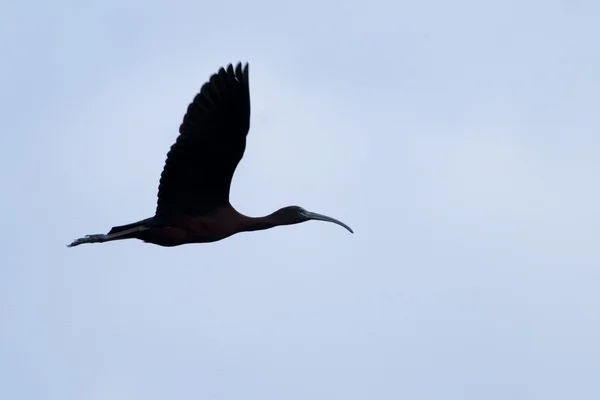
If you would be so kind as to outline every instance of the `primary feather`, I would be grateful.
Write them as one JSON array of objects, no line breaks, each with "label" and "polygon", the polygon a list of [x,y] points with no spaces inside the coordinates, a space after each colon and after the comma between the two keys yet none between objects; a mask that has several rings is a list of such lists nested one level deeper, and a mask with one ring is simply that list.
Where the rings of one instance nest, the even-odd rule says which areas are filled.
[{"label": "primary feather", "polygon": [[156,212],[156,217],[178,215],[201,215],[214,210],[217,206],[229,204],[229,196],[231,181],[236,168],[244,153],[246,145],[246,138],[250,125],[250,100],[247,63],[243,69],[239,62],[235,69],[230,63],[226,69],[222,68],[205,83],[188,108],[179,129],[180,134],[168,152],[166,162],[160,179]]}]

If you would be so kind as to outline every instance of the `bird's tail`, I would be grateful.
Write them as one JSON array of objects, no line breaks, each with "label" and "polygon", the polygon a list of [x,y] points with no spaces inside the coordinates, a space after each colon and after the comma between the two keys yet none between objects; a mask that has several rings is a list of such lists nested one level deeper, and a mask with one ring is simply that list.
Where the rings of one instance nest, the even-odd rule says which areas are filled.
[{"label": "bird's tail", "polygon": [[152,218],[144,220],[138,222],[126,225],[114,227],[110,230],[108,234],[102,234],[86,235],[85,237],[76,239],[66,247],[74,247],[82,244],[95,243],[101,243],[109,241],[127,239],[132,237],[131,234],[150,229],[146,224]]},{"label": "bird's tail", "polygon": [[150,226],[151,224],[154,220],[154,218],[148,218],[137,222],[125,225],[112,227],[108,234],[112,234],[122,232],[134,228],[142,226]]}]

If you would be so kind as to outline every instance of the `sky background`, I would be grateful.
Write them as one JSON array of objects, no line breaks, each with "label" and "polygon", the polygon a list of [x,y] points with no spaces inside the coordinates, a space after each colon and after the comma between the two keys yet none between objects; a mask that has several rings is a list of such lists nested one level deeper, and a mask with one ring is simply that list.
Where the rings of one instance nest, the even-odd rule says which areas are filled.
[{"label": "sky background", "polygon": [[[20,400],[255,399],[259,400],[600,399],[600,212],[600,113],[600,3],[591,0],[391,1],[218,2],[166,1],[4,1],[0,5],[0,159],[2,224],[0,262],[0,398]],[[187,106],[206,79],[220,67],[239,60],[250,62],[252,118],[246,153],[234,177],[231,201],[240,212],[257,217],[293,203],[340,219],[356,230],[353,236],[337,225],[315,222],[234,236],[219,243],[163,248],[132,240],[66,249],[70,240],[154,215],[159,174]]]}]

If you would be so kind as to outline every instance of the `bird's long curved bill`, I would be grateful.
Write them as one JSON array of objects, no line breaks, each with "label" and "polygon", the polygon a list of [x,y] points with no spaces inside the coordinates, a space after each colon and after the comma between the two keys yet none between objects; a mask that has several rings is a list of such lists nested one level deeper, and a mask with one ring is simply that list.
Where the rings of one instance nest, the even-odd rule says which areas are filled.
[{"label": "bird's long curved bill", "polygon": [[329,222],[334,223],[343,227],[349,231],[349,232],[354,233],[352,229],[349,226],[342,222],[338,220],[328,216],[312,212],[307,212],[307,215],[308,219],[313,220],[317,220]]}]

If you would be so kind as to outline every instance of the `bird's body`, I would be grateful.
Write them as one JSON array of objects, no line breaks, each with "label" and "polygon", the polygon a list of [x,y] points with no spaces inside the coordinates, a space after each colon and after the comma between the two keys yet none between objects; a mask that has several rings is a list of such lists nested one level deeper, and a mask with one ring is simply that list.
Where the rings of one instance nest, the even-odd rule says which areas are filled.
[{"label": "bird's body", "polygon": [[[130,234],[131,238],[139,239],[145,242],[168,247],[191,243],[205,243],[217,241],[224,239],[236,233],[244,231],[249,224],[249,218],[239,213],[232,206],[220,206],[211,212],[200,216],[189,216],[183,215],[173,216],[163,221],[159,218],[152,218],[141,223],[140,227],[146,228]],[[115,227],[117,234],[120,227]]]},{"label": "bird's body", "polygon": [[240,232],[268,229],[275,226],[293,224],[313,219],[337,223],[352,232],[348,226],[330,217],[310,212],[296,206],[285,207],[264,217],[254,218],[243,215],[234,209],[229,201],[230,184],[235,170],[245,151],[246,139],[250,124],[250,101],[247,63],[243,71],[240,63],[235,68],[230,64],[227,69],[222,68],[205,83],[188,108],[179,130],[180,134],[170,150],[160,179],[156,212],[154,216],[131,224],[113,227],[108,234],[90,235],[76,240],[68,246],[71,247],[86,243],[92,243],[126,239],[137,239],[153,244],[170,247],[191,243],[205,243],[221,240]]}]

